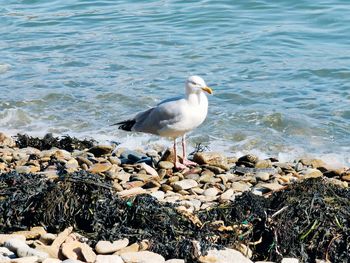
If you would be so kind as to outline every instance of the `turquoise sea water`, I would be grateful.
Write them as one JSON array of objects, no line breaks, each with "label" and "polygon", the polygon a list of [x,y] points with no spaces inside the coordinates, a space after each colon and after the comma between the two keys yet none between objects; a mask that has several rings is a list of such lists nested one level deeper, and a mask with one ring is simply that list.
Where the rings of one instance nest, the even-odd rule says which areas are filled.
[{"label": "turquoise sea water", "polygon": [[185,79],[193,73],[202,76],[215,92],[209,99],[209,115],[204,124],[190,135],[191,145],[201,141],[214,149],[222,149],[234,154],[245,152],[257,152],[269,156],[279,156],[287,159],[307,155],[318,156],[350,164],[350,2],[346,0],[290,0],[272,1],[265,0],[177,1],[58,0],[54,1],[36,0],[0,0],[0,130],[10,133],[25,132],[35,135],[52,132],[58,135],[69,134],[82,137],[91,136],[102,140],[131,141],[140,146],[149,141],[157,141],[156,137],[137,134],[130,135],[108,126],[162,100],[182,93]]}]

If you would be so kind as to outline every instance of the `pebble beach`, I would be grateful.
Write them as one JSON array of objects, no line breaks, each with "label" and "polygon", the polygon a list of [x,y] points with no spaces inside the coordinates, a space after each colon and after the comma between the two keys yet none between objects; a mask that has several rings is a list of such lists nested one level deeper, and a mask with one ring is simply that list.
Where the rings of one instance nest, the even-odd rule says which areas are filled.
[{"label": "pebble beach", "polygon": [[[102,180],[108,182],[114,195],[122,199],[128,200],[139,195],[150,195],[161,204],[172,204],[179,214],[198,224],[203,224],[195,215],[199,212],[230,203],[235,204],[235,200],[247,192],[267,199],[275,193],[282,192],[291,185],[311,179],[318,179],[342,189],[347,189],[350,178],[350,171],[347,166],[335,170],[330,168],[323,161],[316,159],[304,159],[281,163],[276,158],[260,159],[252,153],[239,158],[229,157],[220,152],[196,151],[191,159],[199,165],[180,170],[174,169],[172,151],[168,149],[155,149],[147,151],[119,148],[115,145],[101,145],[97,143],[88,148],[74,149],[74,145],[68,150],[55,147],[43,150],[28,145],[19,147],[19,137],[12,137],[0,132],[0,171],[2,175],[11,173],[22,174],[37,174],[52,182],[57,181],[60,177],[75,173],[84,172],[98,176]],[[27,229],[0,234],[0,262],[118,262],[190,262],[182,258],[169,258],[169,255],[163,255],[152,252],[152,247],[149,240],[142,240],[132,243],[126,238],[115,240],[97,240],[93,246],[88,245],[88,239],[71,226],[58,233],[49,233],[44,226],[34,225]],[[238,242],[233,246],[207,249],[204,253],[199,253],[193,257],[193,261],[200,262],[253,262],[254,254],[248,243]],[[294,258],[289,255],[282,255],[281,262],[300,262],[298,258]],[[223,228],[232,228],[232,226],[219,225]],[[319,258],[317,262],[322,262],[327,258]],[[4,228],[6,222],[0,224]]]}]

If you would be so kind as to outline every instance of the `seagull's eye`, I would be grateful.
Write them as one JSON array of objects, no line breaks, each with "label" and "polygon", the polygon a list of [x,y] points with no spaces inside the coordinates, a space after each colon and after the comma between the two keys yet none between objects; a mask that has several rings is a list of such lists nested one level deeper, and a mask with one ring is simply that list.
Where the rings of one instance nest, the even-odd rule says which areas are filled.
[{"label": "seagull's eye", "polygon": [[198,84],[193,81],[191,81],[189,82],[193,85],[197,85]]}]

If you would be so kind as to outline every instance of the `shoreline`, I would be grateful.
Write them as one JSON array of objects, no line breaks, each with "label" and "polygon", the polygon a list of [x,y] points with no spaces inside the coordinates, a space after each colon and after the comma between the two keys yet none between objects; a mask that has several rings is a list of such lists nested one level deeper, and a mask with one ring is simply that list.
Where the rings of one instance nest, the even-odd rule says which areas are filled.
[{"label": "shoreline", "polygon": [[[196,262],[208,262],[206,252],[214,253],[216,257],[221,257],[223,253],[240,253],[254,261],[261,260],[266,257],[270,260],[280,260],[293,254],[299,255],[301,260],[305,260],[305,256],[294,250],[281,254],[277,248],[274,252],[263,251],[256,239],[258,223],[253,220],[247,224],[232,225],[231,218],[224,214],[218,218],[214,214],[219,213],[221,206],[231,210],[231,217],[236,204],[242,211],[235,210],[235,214],[247,213],[252,206],[252,215],[261,217],[259,209],[266,206],[267,211],[274,218],[287,208],[271,207],[270,200],[278,197],[289,203],[292,199],[282,199],[286,192],[302,196],[300,188],[308,186],[316,192],[325,189],[339,189],[341,195],[348,195],[348,182],[350,182],[350,170],[346,167],[334,170],[328,167],[323,161],[316,159],[304,159],[293,162],[280,162],[276,158],[260,159],[252,153],[239,158],[229,157],[222,153],[215,152],[197,151],[192,158],[199,165],[178,171],[173,168],[171,151],[150,150],[143,152],[120,148],[115,151],[115,145],[100,145],[94,140],[79,140],[68,136],[59,138],[48,135],[43,138],[37,138],[21,135],[13,138],[0,133],[0,176],[13,177],[20,181],[26,179],[36,181],[40,177],[53,184],[53,188],[58,187],[57,191],[61,191],[60,185],[67,185],[73,191],[88,183],[86,178],[90,178],[94,182],[93,187],[106,197],[107,193],[102,188],[114,193],[107,198],[116,198],[126,210],[127,202],[139,202],[140,208],[146,215],[151,216],[149,209],[156,209],[151,213],[174,213],[183,220],[175,224],[192,224],[191,231],[198,231],[198,236],[204,235],[202,240],[193,240],[194,236],[181,235],[181,240],[193,249],[189,251],[165,252],[161,256],[165,258],[175,257],[188,260],[192,257]],[[170,247],[155,245],[156,241],[148,240],[151,244],[149,250],[158,252]],[[327,255],[316,248],[309,253],[321,260]],[[128,237],[140,245],[140,236],[134,228],[135,233]],[[340,248],[336,244],[334,258],[341,258]],[[216,240],[207,239],[207,233],[218,235]],[[200,253],[193,251],[196,242],[200,242]],[[122,233],[109,238],[125,238],[128,234]],[[207,229],[203,223],[204,219],[209,220],[211,228]],[[210,213],[217,211],[207,218],[203,217],[203,212]],[[64,225],[55,230],[61,231],[72,225]],[[3,230],[15,230],[14,226],[10,228],[0,225]],[[237,238],[248,230],[247,237],[241,239]],[[91,211],[98,215],[97,207],[90,207]],[[92,194],[86,188],[80,195]],[[145,195],[154,197],[152,200],[141,198]],[[302,243],[307,236],[304,228],[304,238],[298,241]],[[309,202],[309,198],[311,193],[305,196],[305,202]],[[75,223],[70,217],[66,217],[67,222]],[[166,227],[167,223],[159,221],[159,225]],[[149,201],[153,206],[142,206]],[[234,250],[217,250],[223,247]],[[226,235],[237,236],[232,240]],[[166,239],[170,246],[173,239]],[[28,229],[39,225],[27,225]],[[38,189],[33,191],[46,191],[43,185],[43,190]],[[1,202],[6,202],[10,200],[4,198]],[[282,232],[280,239],[286,238]],[[94,244],[104,240],[94,240]],[[135,253],[143,251],[139,247]],[[102,214],[100,220],[106,220]],[[307,187],[304,194],[309,193]],[[335,214],[338,219],[342,215]],[[133,210],[134,216],[138,211]],[[78,233],[83,229],[77,228]],[[128,200],[125,204],[121,200]],[[284,207],[291,207],[290,203]],[[307,224],[302,226],[311,228]],[[97,254],[96,248],[92,251]],[[158,227],[157,223],[153,228]],[[84,207],[84,202],[80,204]],[[191,245],[186,243],[191,241]]]}]

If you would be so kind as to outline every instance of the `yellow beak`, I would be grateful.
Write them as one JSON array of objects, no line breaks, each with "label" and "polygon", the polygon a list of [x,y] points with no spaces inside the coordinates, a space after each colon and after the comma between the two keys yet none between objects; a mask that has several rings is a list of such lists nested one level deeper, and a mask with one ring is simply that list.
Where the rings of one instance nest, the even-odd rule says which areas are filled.
[{"label": "yellow beak", "polygon": [[205,87],[203,88],[202,89],[202,90],[208,92],[206,93],[212,94],[213,92],[211,88],[209,87]]}]

